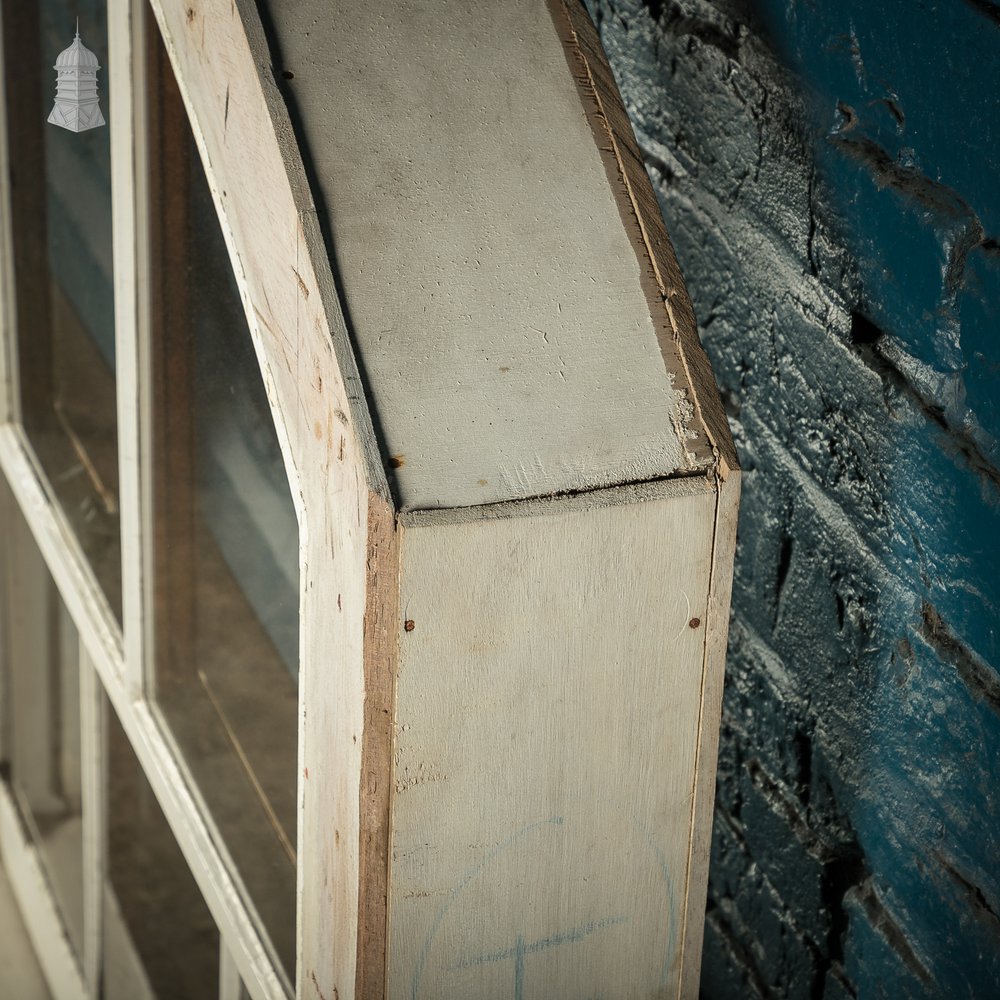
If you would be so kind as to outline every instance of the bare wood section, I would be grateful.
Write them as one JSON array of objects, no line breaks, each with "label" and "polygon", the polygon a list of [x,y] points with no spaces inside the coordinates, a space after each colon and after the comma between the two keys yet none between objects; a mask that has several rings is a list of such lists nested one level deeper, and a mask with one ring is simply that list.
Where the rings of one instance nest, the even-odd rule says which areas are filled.
[{"label": "bare wood section", "polygon": [[361,840],[358,959],[356,996],[368,1000],[381,1000],[386,994],[386,949],[390,835],[390,802],[395,676],[398,653],[398,538],[393,508],[382,499],[373,496],[369,508],[368,602],[365,619],[365,712],[361,768]]},{"label": "bare wood section", "polygon": [[712,578],[716,493],[713,482],[700,478],[670,484],[656,499],[559,511],[561,500],[537,516],[451,520],[428,514],[407,518],[401,531],[400,654],[397,690],[388,997],[393,998],[507,997],[524,994],[558,998],[678,995],[690,896],[703,893],[706,870],[699,849],[697,871],[690,860],[700,732],[717,721],[717,706],[702,705],[707,668],[713,693],[722,686],[718,641],[706,633],[713,614]]},{"label": "bare wood section", "polygon": [[653,318],[632,233],[625,227],[550,12],[534,0],[479,5],[457,0],[432,5],[403,3],[272,5],[277,51],[313,175],[321,218],[328,229],[340,287],[400,506],[403,510],[468,506],[645,480],[705,467],[715,459],[702,441],[685,371],[670,354],[666,371],[657,330],[667,322],[661,301]]},{"label": "bare wood section", "polygon": [[567,54],[588,108],[588,114],[627,228],[633,233],[633,245],[643,261],[643,277],[653,317],[666,313],[666,322],[658,325],[661,349],[669,372],[684,372],[678,383],[695,415],[688,423],[689,433],[696,435],[689,448],[694,451],[707,444],[718,456],[722,477],[739,464],[711,366],[698,337],[695,315],[625,107],[596,29],[581,1],[550,0],[554,20],[567,48]]}]

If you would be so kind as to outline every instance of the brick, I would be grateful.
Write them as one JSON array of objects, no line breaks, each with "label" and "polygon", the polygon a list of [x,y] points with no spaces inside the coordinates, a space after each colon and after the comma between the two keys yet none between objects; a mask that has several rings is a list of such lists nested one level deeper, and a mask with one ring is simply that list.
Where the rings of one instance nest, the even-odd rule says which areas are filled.
[{"label": "brick", "polygon": [[[1000,121],[993,111],[997,26],[986,4],[936,5],[764,1],[749,8],[738,0],[593,1],[591,5],[629,109],[727,407],[745,470],[722,735],[703,989],[708,1000],[758,993],[776,996],[983,996],[1000,980],[1000,938],[990,916],[1000,911],[1000,810],[991,761],[1000,760],[1000,720],[989,695],[1000,680],[1000,575],[995,571],[1000,523],[1000,342],[996,337],[996,304],[1000,283],[1000,204],[994,196]],[[909,954],[928,972],[933,989],[900,957]],[[955,129],[956,116],[977,122],[976,129]]]}]

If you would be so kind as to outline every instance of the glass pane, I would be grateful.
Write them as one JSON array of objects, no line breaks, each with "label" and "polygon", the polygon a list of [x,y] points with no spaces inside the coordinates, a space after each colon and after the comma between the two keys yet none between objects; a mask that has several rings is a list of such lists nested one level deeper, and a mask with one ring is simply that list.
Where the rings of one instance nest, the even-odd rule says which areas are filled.
[{"label": "glass pane", "polygon": [[254,908],[290,978],[294,967],[298,636],[298,528],[290,491],[258,364],[220,226],[181,99],[153,20],[150,16],[148,52],[150,102],[146,116],[150,146],[151,273],[154,280],[152,350],[156,617],[156,697]]},{"label": "glass pane", "polygon": [[[121,596],[116,415],[115,411],[110,159],[109,130],[106,124],[76,132],[47,121],[55,112],[56,62],[73,64],[60,70],[62,95],[86,102],[93,87],[93,69],[74,67],[89,58],[72,49],[77,16],[81,41],[99,61],[98,87],[106,80],[107,34],[105,0],[3,0],[6,107],[8,122],[17,333],[23,419],[30,440],[115,612],[120,616]],[[100,94],[102,113],[110,118],[106,94]]]},{"label": "glass pane", "polygon": [[7,718],[12,786],[31,837],[37,847],[71,943],[81,957],[84,937],[79,655],[79,638],[28,527],[3,483],[12,517],[8,518],[1,550],[3,562],[7,628],[8,688]]},{"label": "glass pane", "polygon": [[208,909],[118,719],[109,704],[107,708],[108,812],[108,868],[110,887],[105,903],[106,938],[104,979],[106,1000],[141,1000],[152,995],[163,1000],[217,998],[220,937]]}]

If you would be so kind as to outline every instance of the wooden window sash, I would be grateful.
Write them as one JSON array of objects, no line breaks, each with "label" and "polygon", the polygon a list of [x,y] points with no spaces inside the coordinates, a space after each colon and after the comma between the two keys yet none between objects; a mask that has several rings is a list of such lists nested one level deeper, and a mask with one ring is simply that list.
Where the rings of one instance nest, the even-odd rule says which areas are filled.
[{"label": "wooden window sash", "polygon": [[261,935],[220,839],[157,710],[146,699],[150,686],[152,613],[151,550],[152,541],[149,353],[150,276],[147,233],[148,151],[134,112],[144,102],[144,1],[108,0],[108,88],[114,121],[112,128],[112,198],[123,601],[123,624],[120,628],[21,425],[13,268],[13,229],[11,225],[6,107],[0,78],[0,310],[0,467],[80,635],[86,696],[83,712],[86,803],[84,872],[86,913],[84,971],[68,972],[73,953],[43,946],[60,925],[59,914],[8,788],[0,783],[0,849],[5,863],[18,872],[19,900],[32,927],[40,961],[60,984],[57,996],[84,996],[97,989],[109,912],[106,878],[106,790],[103,692],[109,697],[219,929],[224,956],[220,961],[220,988],[232,993],[233,974],[255,1000],[287,1000],[292,991]]}]

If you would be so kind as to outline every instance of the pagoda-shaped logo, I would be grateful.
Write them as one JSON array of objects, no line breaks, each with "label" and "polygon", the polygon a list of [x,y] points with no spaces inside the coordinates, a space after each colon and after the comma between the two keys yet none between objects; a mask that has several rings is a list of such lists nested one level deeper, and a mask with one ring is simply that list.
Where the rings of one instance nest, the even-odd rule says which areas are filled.
[{"label": "pagoda-shaped logo", "polygon": [[97,85],[97,73],[100,68],[96,55],[84,46],[81,40],[78,21],[76,35],[72,44],[59,55],[54,67],[57,72],[57,92],[53,109],[49,117],[48,122],[75,132],[80,132],[105,125],[105,121],[100,109]]}]

